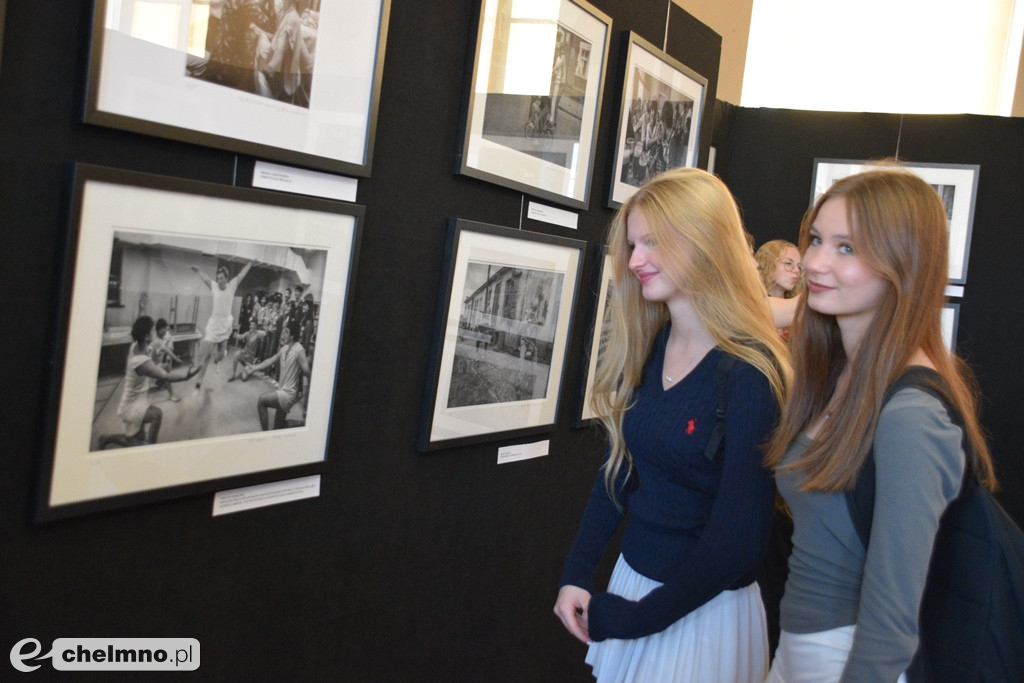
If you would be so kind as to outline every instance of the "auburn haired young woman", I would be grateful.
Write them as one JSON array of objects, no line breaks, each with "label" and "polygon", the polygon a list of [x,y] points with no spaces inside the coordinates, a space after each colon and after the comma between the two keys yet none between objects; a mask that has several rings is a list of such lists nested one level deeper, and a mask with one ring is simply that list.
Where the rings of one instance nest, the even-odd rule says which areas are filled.
[{"label": "auburn haired young woman", "polygon": [[[919,366],[932,369],[948,384],[950,401],[964,417],[968,439],[979,461],[973,466],[983,482],[994,484],[992,465],[977,420],[970,376],[964,365],[947,350],[939,328],[947,276],[947,217],[936,191],[917,176],[898,168],[884,168],[841,179],[819,198],[802,223],[800,237],[807,292],[790,333],[795,380],[766,460],[776,469],[778,485],[794,516],[793,550],[781,610],[782,635],[768,681],[900,681],[917,648],[919,607],[939,518],[959,490],[965,466],[961,435],[939,400],[920,389],[902,388],[882,407],[885,390],[908,368]],[[844,490],[852,488],[872,449],[876,472],[875,505],[869,548],[863,548],[847,509]]]}]

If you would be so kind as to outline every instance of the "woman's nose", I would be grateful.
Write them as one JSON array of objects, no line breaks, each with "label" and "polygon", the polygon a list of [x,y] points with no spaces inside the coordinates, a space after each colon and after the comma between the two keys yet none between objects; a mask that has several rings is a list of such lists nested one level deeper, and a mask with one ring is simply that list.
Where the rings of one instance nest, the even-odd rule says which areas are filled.
[{"label": "woman's nose", "polygon": [[827,267],[827,257],[820,249],[816,249],[813,253],[809,251],[805,254],[801,264],[805,272],[821,272],[823,268]]},{"label": "woman's nose", "polygon": [[634,248],[631,253],[628,264],[630,269],[635,271],[644,264],[644,260],[642,255],[638,250]]}]

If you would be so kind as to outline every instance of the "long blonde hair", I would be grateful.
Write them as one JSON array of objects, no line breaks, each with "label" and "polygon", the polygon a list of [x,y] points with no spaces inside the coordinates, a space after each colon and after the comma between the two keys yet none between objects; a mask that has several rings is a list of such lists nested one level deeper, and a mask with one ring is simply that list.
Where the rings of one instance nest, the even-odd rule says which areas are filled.
[{"label": "long blonde hair", "polygon": [[664,303],[645,301],[638,280],[628,267],[631,253],[627,238],[627,219],[633,211],[642,215],[658,249],[661,273],[690,298],[705,329],[720,349],[754,366],[767,377],[780,404],[784,401],[790,373],[787,349],[775,329],[766,299],[750,257],[737,205],[727,187],[716,177],[700,169],[681,167],[662,173],[645,184],[622,205],[611,225],[608,243],[614,282],[609,303],[612,324],[598,371],[591,406],[609,434],[609,456],[605,470],[605,485],[612,498],[616,499],[614,487],[624,465],[631,466],[622,431],[624,413],[631,407],[633,391],[640,384],[643,368],[656,336],[670,318]]},{"label": "long blonde hair", "polygon": [[[766,242],[759,247],[754,255],[758,265],[760,278],[765,290],[770,292],[772,288],[776,283],[774,279],[778,266],[783,259],[786,249],[790,248],[797,249],[796,245],[786,240],[778,239]],[[794,298],[802,292],[804,280],[802,274],[793,290],[784,292],[781,298]]]},{"label": "long blonde hair", "polygon": [[[947,351],[941,332],[940,318],[948,275],[948,233],[946,211],[935,190],[916,175],[896,167],[866,172],[839,180],[820,197],[801,223],[800,250],[808,248],[809,232],[823,204],[833,198],[844,198],[854,252],[888,284],[853,359],[846,356],[835,317],[811,310],[804,299],[799,306],[791,335],[794,369],[793,387],[776,433],[768,449],[767,463],[777,469],[786,450],[807,425],[832,404],[835,408],[802,457],[786,468],[806,472],[805,490],[836,492],[851,488],[870,451],[885,391],[920,348],[949,386],[951,402],[964,418],[968,439],[977,457],[976,470],[980,480],[990,487],[996,486],[992,463],[975,412],[975,389],[971,372],[961,360]],[[834,396],[839,374],[849,363],[849,381],[842,396]]]}]

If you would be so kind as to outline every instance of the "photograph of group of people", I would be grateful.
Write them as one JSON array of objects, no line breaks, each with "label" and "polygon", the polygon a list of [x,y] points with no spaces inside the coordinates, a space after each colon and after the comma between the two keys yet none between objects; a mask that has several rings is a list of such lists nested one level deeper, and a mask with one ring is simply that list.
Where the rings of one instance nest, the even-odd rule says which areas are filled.
[{"label": "photograph of group of people", "polygon": [[695,101],[639,69],[635,69],[634,82],[639,94],[631,101],[619,180],[637,188],[650,178],[665,170],[685,165]]},{"label": "photograph of group of people", "polygon": [[302,426],[305,421],[305,407],[315,350],[318,319],[317,292],[322,291],[326,252],[168,235],[115,231],[90,451]]}]

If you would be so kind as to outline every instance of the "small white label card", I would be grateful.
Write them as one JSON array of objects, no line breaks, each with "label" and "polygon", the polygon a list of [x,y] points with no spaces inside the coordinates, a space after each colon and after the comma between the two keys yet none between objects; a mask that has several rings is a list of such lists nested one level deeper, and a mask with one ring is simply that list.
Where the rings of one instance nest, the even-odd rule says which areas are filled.
[{"label": "small white label card", "polygon": [[530,219],[549,223],[572,229],[578,229],[578,214],[562,209],[537,203],[530,200],[527,214]]},{"label": "small white label card", "polygon": [[530,444],[522,444],[499,448],[497,462],[499,465],[548,455],[550,443],[548,439]]},{"label": "small white label card", "polygon": [[356,179],[321,172],[290,167],[263,161],[256,161],[253,173],[253,187],[276,190],[351,202],[355,202],[358,183]]},{"label": "small white label card", "polygon": [[215,516],[320,496],[321,474],[218,492],[214,496],[212,516]]}]

